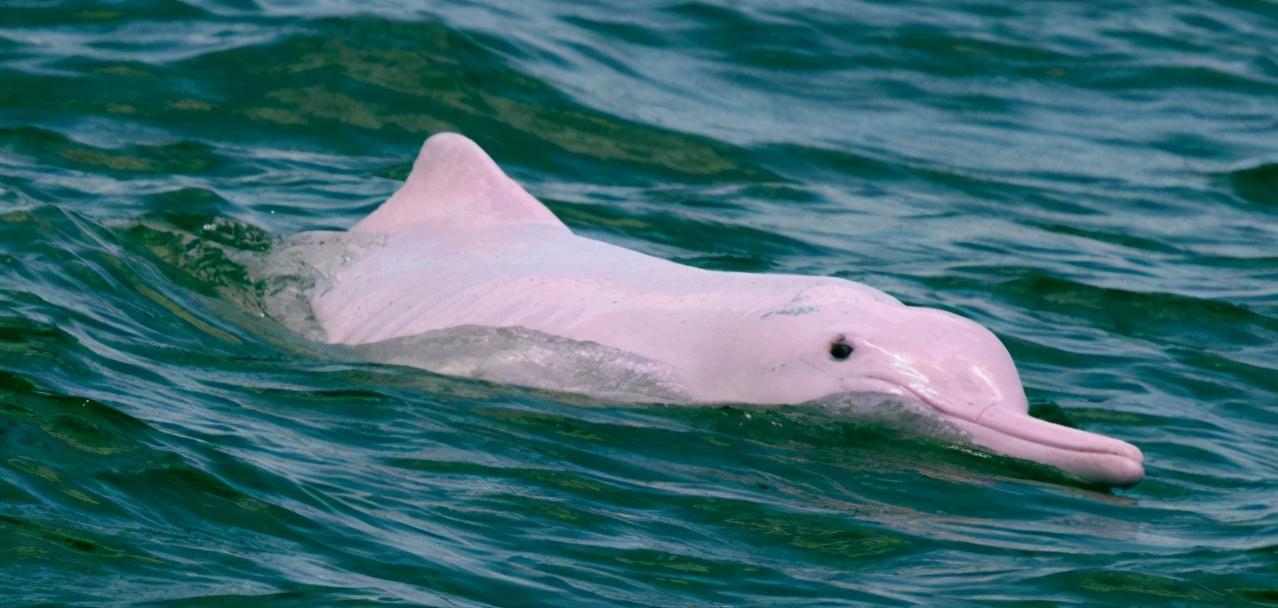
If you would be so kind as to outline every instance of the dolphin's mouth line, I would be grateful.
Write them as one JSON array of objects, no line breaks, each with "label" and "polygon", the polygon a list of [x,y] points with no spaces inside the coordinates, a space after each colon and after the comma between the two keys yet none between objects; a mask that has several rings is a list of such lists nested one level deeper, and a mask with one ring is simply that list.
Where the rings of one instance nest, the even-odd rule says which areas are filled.
[{"label": "dolphin's mouth line", "polygon": [[1085,481],[1128,487],[1140,480],[1144,474],[1142,453],[1138,448],[1126,442],[1101,435],[1052,423],[1018,412],[998,407],[997,402],[972,413],[967,412],[940,398],[901,384],[891,383],[896,388],[926,404],[950,424],[966,434],[973,443],[991,452],[1049,465]]}]

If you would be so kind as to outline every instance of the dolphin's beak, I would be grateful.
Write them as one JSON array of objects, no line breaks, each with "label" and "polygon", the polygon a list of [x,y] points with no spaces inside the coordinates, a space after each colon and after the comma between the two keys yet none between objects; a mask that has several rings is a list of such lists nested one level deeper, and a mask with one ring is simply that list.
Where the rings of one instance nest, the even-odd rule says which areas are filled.
[{"label": "dolphin's beak", "polygon": [[1143,454],[1137,447],[1123,441],[1041,420],[1024,413],[993,405],[979,410],[962,409],[935,399],[923,399],[954,426],[968,434],[972,442],[994,453],[1053,466],[1082,481],[1129,488],[1144,477]]},{"label": "dolphin's beak", "polygon": [[1083,481],[1123,487],[1134,485],[1144,477],[1143,456],[1140,450],[1129,443],[1101,435],[1067,427],[996,407],[991,407],[973,421],[945,414],[947,420],[970,436],[973,442],[995,453],[1049,465],[1059,469]]}]

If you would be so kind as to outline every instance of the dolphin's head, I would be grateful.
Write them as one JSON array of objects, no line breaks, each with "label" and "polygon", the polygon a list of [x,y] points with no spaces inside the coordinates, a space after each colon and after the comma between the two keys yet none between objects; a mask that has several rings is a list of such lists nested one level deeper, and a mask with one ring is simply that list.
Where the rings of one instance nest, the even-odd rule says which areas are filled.
[{"label": "dolphin's head", "polygon": [[941,310],[907,306],[874,289],[852,282],[834,282],[803,290],[784,305],[755,316],[756,338],[769,354],[753,366],[742,363],[738,382],[755,388],[764,400],[797,403],[845,393],[876,393],[894,395],[921,402],[936,415],[967,434],[974,443],[996,453],[1050,465],[1085,481],[1121,486],[1133,485],[1144,476],[1141,451],[1126,442],[1029,417],[1027,400],[1015,366],[1006,348],[990,330],[970,320]]}]

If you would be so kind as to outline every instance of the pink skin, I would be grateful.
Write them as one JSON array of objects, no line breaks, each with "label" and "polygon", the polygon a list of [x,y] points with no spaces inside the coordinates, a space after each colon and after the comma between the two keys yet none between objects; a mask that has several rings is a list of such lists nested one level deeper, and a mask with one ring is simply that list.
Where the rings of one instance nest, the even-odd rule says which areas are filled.
[{"label": "pink skin", "polygon": [[[983,326],[944,311],[908,306],[868,286],[833,278],[709,271],[685,266],[573,234],[552,213],[511,180],[472,141],[453,133],[429,138],[404,187],[351,231],[382,235],[382,244],[350,261],[334,274],[331,286],[314,294],[311,305],[330,342],[359,345],[459,326],[522,327],[583,342],[594,342],[659,362],[690,403],[796,404],[847,393],[883,393],[919,400],[986,450],[1055,467],[1084,481],[1121,486],[1133,485],[1143,477],[1142,452],[1126,442],[1032,418],[1014,363],[1000,341]],[[852,348],[846,358],[835,357],[832,345],[842,342]]]}]

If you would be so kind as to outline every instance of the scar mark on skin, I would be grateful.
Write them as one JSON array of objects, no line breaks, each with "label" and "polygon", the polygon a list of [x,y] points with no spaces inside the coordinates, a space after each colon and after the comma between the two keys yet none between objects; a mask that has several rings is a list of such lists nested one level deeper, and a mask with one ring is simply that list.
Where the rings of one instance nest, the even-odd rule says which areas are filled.
[{"label": "scar mark on skin", "polygon": [[778,316],[799,316],[820,311],[820,307],[810,306],[796,307],[770,311],[761,316],[760,319],[763,320]]}]

